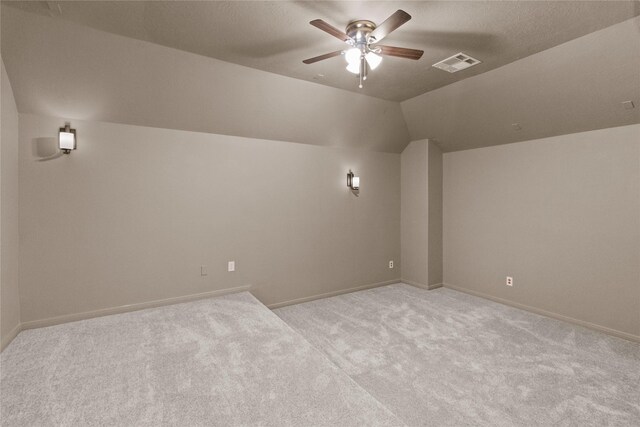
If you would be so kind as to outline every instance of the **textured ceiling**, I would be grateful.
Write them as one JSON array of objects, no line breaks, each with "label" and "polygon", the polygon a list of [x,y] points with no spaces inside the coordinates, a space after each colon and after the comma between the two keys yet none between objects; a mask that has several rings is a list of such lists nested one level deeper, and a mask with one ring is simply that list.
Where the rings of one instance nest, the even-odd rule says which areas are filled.
[{"label": "textured ceiling", "polygon": [[[636,123],[640,123],[640,108],[625,109],[622,102],[631,101],[640,107],[640,17],[631,18],[543,50],[539,40],[551,34],[584,32],[587,27],[601,26],[607,17],[635,14],[638,2],[557,3],[525,3],[515,14],[512,3],[465,3],[468,7],[502,5],[510,14],[496,10],[494,15],[508,16],[515,22],[528,22],[538,4],[549,7],[547,11],[592,8],[594,21],[578,14],[576,20],[545,21],[530,39],[519,43],[540,50],[488,72],[480,72],[490,57],[478,54],[485,64],[453,75],[426,66],[430,76],[459,79],[431,89],[434,83],[427,79],[429,91],[401,102],[364,96],[347,80],[349,92],[164,46],[167,42],[156,43],[97,28],[113,22],[144,34],[156,32],[181,40],[195,28],[183,28],[178,22],[194,22],[193,11],[201,6],[190,3],[175,9],[172,19],[145,19],[137,26],[140,17],[153,15],[148,12],[176,6],[164,4],[103,2],[87,5],[61,4],[62,16],[56,3],[9,3],[2,1],[2,58],[13,88],[19,112],[64,118],[122,123],[286,141],[400,153],[410,141],[425,138],[436,140],[444,151],[454,151]],[[418,84],[400,74],[415,62],[389,59],[377,75],[367,81],[366,91],[407,90],[415,91]],[[292,68],[311,69],[298,60],[323,51],[314,47],[295,48],[301,40],[280,40],[281,55],[292,58]],[[274,11],[337,7],[345,4],[251,3],[271,17]],[[219,8],[220,16],[202,17],[201,21],[241,20],[240,4],[205,4],[204,8]],[[224,51],[260,62],[256,50],[248,53],[241,41],[229,36],[215,44]],[[305,23],[300,29],[314,40],[327,40],[329,46],[338,41]],[[336,68],[336,78],[350,77],[337,57],[323,65]],[[91,25],[83,25],[71,10],[92,11]],[[452,8],[450,3],[409,3],[402,8],[418,7]],[[261,21],[246,9],[245,21],[254,32]],[[397,76],[390,73],[393,63],[403,66]],[[279,54],[272,50],[262,59],[266,63]],[[495,58],[505,58],[504,53],[494,46]],[[131,15],[123,14],[120,8],[131,8]],[[391,86],[378,87],[385,78]],[[397,32],[410,29],[411,21]],[[193,35],[191,42],[204,42]],[[493,33],[504,24],[492,26]],[[286,13],[279,20],[291,20]],[[322,16],[317,10],[310,17]]]},{"label": "textured ceiling", "polygon": [[[403,112],[412,140],[425,139],[436,140],[444,152],[530,140],[611,127],[640,123],[640,16],[632,19],[584,36],[494,70],[424,94],[401,103]],[[625,109],[624,101],[631,101],[639,108]]]},{"label": "textured ceiling", "polygon": [[[233,2],[93,1],[51,2],[8,2],[9,5],[102,30],[179,49],[270,72],[394,101],[403,101],[455,82],[496,68],[592,32],[631,18],[640,14],[640,3],[632,1],[557,1],[507,2],[497,1],[353,2],[297,2],[239,1]],[[386,57],[381,67],[371,74],[363,89],[358,89],[355,77],[344,69],[344,60],[338,57],[310,65],[302,64],[303,59],[339,49],[345,46],[338,40],[309,25],[310,20],[320,18],[341,29],[352,19],[369,19],[379,23],[400,7],[414,18],[385,39],[385,44],[422,49],[426,52],[419,61]],[[436,69],[430,65],[461,51],[484,61],[480,65],[453,75]]]}]

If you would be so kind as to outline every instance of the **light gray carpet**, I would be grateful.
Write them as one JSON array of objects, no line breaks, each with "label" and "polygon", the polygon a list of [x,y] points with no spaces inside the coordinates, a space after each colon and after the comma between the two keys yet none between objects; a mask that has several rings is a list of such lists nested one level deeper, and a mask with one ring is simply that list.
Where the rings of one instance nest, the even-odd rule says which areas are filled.
[{"label": "light gray carpet", "polygon": [[274,311],[375,397],[409,425],[456,425],[635,426],[640,426],[640,345],[447,289],[428,291],[398,284],[282,308]]},{"label": "light gray carpet", "polygon": [[2,352],[0,361],[1,425],[6,426],[169,425],[192,426],[205,425],[228,426],[250,425],[299,426],[326,425],[346,426],[403,424],[399,420],[306,341],[248,293],[105,317],[23,332]]}]

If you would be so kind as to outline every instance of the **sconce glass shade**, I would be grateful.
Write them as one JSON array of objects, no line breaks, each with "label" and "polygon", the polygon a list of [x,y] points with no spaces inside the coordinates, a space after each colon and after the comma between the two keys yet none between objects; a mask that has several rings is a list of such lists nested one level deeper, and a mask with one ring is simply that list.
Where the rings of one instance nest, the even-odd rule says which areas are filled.
[{"label": "sconce glass shade", "polygon": [[69,132],[60,132],[59,137],[59,145],[60,149],[67,149],[71,150],[75,149],[75,136],[73,133]]},{"label": "sconce glass shade", "polygon": [[347,175],[347,186],[353,190],[358,190],[359,188],[359,177],[355,176],[351,169]]},{"label": "sconce glass shade", "polygon": [[70,129],[69,125],[67,125],[63,128],[60,128],[59,133],[59,149],[63,151],[64,153],[68,154],[72,150],[76,149],[76,129]]},{"label": "sconce glass shade", "polygon": [[359,189],[359,178],[358,176],[354,176],[352,179],[352,189],[357,190]]}]

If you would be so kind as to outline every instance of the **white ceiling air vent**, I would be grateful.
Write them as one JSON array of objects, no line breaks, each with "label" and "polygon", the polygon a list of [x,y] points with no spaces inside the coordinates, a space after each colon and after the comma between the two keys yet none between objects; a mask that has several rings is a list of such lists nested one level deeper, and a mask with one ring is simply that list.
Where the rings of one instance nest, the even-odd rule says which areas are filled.
[{"label": "white ceiling air vent", "polygon": [[478,64],[482,62],[463,53],[459,53],[435,64],[432,66],[441,69],[450,73],[454,73],[465,69]]}]

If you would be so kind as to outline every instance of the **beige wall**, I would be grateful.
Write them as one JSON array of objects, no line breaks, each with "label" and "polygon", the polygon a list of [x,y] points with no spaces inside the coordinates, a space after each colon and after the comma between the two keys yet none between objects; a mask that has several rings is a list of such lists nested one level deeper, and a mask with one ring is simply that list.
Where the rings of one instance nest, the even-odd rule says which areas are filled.
[{"label": "beige wall", "polygon": [[411,141],[401,155],[401,238],[402,280],[407,283],[426,288],[442,283],[442,153],[436,144],[427,140]]},{"label": "beige wall", "polygon": [[401,272],[402,280],[406,283],[422,286],[428,285],[428,216],[429,212],[428,197],[428,140],[412,141],[401,154],[401,257],[402,261]]},{"label": "beige wall", "polygon": [[18,283],[18,257],[19,253],[18,240],[18,115],[11,86],[2,62],[0,96],[1,100],[0,123],[0,265],[0,349],[4,348],[7,343],[15,336],[20,320],[20,307]]},{"label": "beige wall", "polygon": [[[21,288],[23,322],[247,285],[262,302],[270,304],[399,279],[399,268],[388,269],[388,260],[400,261],[400,155],[363,150],[343,149],[181,131],[94,122],[71,121],[78,133],[78,150],[55,158],[55,136],[64,119],[20,114]],[[361,190],[358,198],[346,188],[346,173],[351,167],[361,178]],[[229,260],[235,260],[237,272],[226,272]],[[200,265],[207,266],[208,276],[200,276]]]},{"label": "beige wall", "polygon": [[428,285],[432,286],[442,284],[443,280],[443,257],[442,253],[443,239],[442,223],[443,217],[442,194],[443,184],[442,179],[443,175],[443,154],[436,142],[430,141],[428,145],[428,249]]},{"label": "beige wall", "polygon": [[[444,154],[444,278],[446,283],[476,293],[574,319],[634,339],[640,338],[640,124],[492,147]],[[514,276],[514,287],[505,286],[505,276]]]}]

